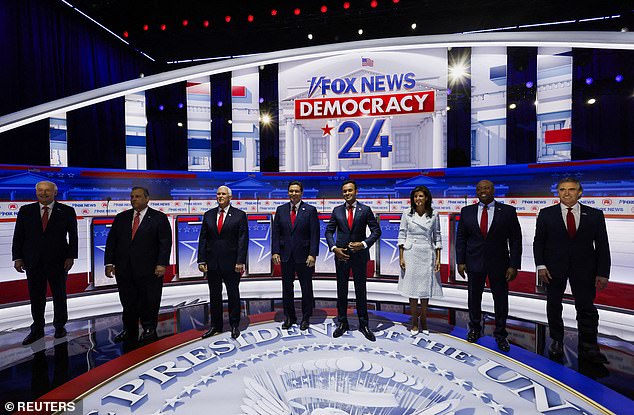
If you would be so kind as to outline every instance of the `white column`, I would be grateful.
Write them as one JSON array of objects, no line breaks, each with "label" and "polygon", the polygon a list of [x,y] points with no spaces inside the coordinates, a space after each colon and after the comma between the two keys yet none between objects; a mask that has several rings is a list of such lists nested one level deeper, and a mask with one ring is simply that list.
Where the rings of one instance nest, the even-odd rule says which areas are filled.
[{"label": "white column", "polygon": [[442,121],[443,123],[442,111],[436,111],[433,116],[433,149],[432,147],[433,155],[432,163],[434,168],[444,168],[443,149],[442,134],[443,128]]},{"label": "white column", "polygon": [[327,124],[331,128],[332,126],[331,135],[327,136],[329,141],[328,146],[328,171],[339,171],[340,166],[339,165],[338,155],[339,149],[339,143],[337,129],[338,131],[338,125],[336,120],[329,120]]},{"label": "white column", "polygon": [[287,172],[292,170],[292,165],[291,165],[293,157],[294,142],[293,135],[293,119],[289,117],[286,121],[285,136],[285,168]]},{"label": "white column", "polygon": [[292,156],[292,170],[289,171],[295,172],[298,171],[299,162],[299,158],[301,154],[302,145],[300,141],[301,139],[301,133],[299,125],[295,124],[293,128],[293,140],[294,142]]},{"label": "white column", "polygon": [[388,157],[380,157],[380,153],[376,153],[380,158],[380,165],[382,171],[390,170],[392,169],[393,161],[395,156],[394,153],[396,149],[394,147],[394,138],[392,135],[392,131],[391,127],[392,121],[392,117],[388,116],[384,122],[382,130],[379,135],[387,135],[389,142],[393,147],[392,152],[389,153]]}]

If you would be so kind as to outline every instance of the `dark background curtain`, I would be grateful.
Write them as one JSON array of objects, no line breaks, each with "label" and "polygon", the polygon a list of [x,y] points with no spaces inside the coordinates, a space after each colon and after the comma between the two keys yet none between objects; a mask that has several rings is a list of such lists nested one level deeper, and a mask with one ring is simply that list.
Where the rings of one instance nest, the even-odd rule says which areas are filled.
[{"label": "dark background curtain", "polygon": [[[60,1],[40,0],[2,0],[0,10],[0,50],[2,54],[2,63],[0,67],[0,89],[4,97],[0,101],[0,114],[6,114],[81,92],[135,78],[142,72],[151,73],[153,69],[150,62],[133,50],[93,24]],[[25,160],[33,160],[28,163],[49,164],[49,129],[41,126],[27,126],[0,135],[0,143],[5,153],[13,156],[2,157],[2,162],[21,163]],[[94,121],[98,122],[93,128],[101,132],[97,135],[89,134],[74,138],[89,139],[90,143],[80,143],[80,147],[108,148],[111,139],[120,133],[109,130],[120,126],[99,121],[104,118],[89,111],[78,111],[72,118],[87,117],[77,123],[86,125]],[[47,153],[45,158],[40,155],[32,156],[38,152]]]},{"label": "dark background curtain", "polygon": [[[279,172],[279,115],[278,82],[278,64],[271,64],[260,68],[259,73],[259,93],[262,100],[259,106],[260,114],[267,114],[271,117],[271,121],[268,125],[260,122],[260,171],[265,172]],[[293,138],[287,136],[287,140]]]},{"label": "dark background curtain", "polygon": [[[633,51],[589,49],[573,49],[572,136],[572,160],[582,160],[630,156],[634,154],[634,56]],[[587,103],[590,98],[597,100],[594,104]],[[617,75],[621,75],[621,81],[617,83]]]},{"label": "dark background curtain", "polygon": [[222,171],[229,172],[233,171],[232,132],[232,126],[228,121],[232,119],[231,72],[210,76],[210,83],[211,91],[210,95],[211,105],[211,165],[212,171]]},{"label": "dark background curtain", "polygon": [[[536,163],[537,151],[537,142],[536,138],[537,130],[536,102],[537,80],[537,48],[531,47],[507,47],[507,99],[506,164]],[[512,104],[516,104],[515,110],[508,107]]]},{"label": "dark background curtain", "polygon": [[462,65],[466,68],[467,76],[454,82],[448,77],[448,88],[450,92],[447,97],[447,106],[451,108],[447,113],[447,167],[470,167],[471,154],[471,48],[463,48],[453,47],[448,52],[448,66],[450,74],[451,68],[457,65]]},{"label": "dark background curtain", "polygon": [[145,91],[147,125],[146,132],[147,170],[188,170],[187,121],[186,82],[185,81]]}]

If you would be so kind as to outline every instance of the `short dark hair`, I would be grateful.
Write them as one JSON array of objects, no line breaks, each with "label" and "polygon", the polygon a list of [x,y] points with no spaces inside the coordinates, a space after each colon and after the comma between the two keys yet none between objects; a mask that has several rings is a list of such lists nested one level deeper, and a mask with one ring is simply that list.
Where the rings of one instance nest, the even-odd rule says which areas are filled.
[{"label": "short dark hair", "polygon": [[133,187],[132,187],[131,191],[140,190],[138,189],[143,190],[144,194],[145,197],[149,197],[150,194],[148,189],[144,187],[139,186],[135,186]]},{"label": "short dark hair", "polygon": [[583,192],[583,188],[580,181],[577,178],[569,176],[567,176],[560,179],[557,184],[557,189],[559,189],[560,185],[563,183],[570,182],[575,183],[579,186],[579,190]]},{"label": "short dark hair", "polygon": [[288,190],[290,190],[290,187],[294,185],[296,185],[300,187],[300,190],[303,194],[303,186],[301,182],[296,180],[292,180],[294,181],[289,182],[287,189]]},{"label": "short dark hair", "polygon": [[357,189],[358,191],[358,187],[356,181],[352,179],[348,179],[344,181],[341,186],[342,187],[348,184],[353,184],[356,191]]}]

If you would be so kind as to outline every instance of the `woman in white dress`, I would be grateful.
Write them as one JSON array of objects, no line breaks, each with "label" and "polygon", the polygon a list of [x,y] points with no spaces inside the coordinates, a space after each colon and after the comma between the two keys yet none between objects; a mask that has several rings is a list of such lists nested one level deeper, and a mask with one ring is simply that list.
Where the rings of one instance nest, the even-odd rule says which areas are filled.
[{"label": "woman in white dress", "polygon": [[[428,188],[424,186],[418,186],[410,193],[411,209],[403,213],[401,220],[398,237],[399,255],[401,274],[398,284],[398,291],[405,297],[409,298],[412,320],[411,334],[416,335],[421,330],[427,334],[427,310],[429,298],[442,296],[442,287],[440,281],[440,252],[442,247],[439,215],[431,207],[432,197]],[[421,307],[420,314],[418,310],[419,299]]]}]

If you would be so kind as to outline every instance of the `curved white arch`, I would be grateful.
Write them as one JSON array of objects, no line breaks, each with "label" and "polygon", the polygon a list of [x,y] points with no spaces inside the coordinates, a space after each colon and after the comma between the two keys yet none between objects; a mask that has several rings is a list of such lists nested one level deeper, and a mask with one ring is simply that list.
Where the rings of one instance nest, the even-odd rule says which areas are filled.
[{"label": "curved white arch", "polygon": [[48,117],[57,113],[70,111],[136,92],[158,87],[202,76],[210,75],[262,65],[338,55],[343,53],[448,47],[503,46],[533,46],[620,49],[634,50],[634,33],[626,32],[498,32],[494,33],[460,34],[404,37],[361,41],[325,45],[271,52],[198,65],[165,72],[96,89],[42,104],[0,117],[0,132],[4,132]]}]

